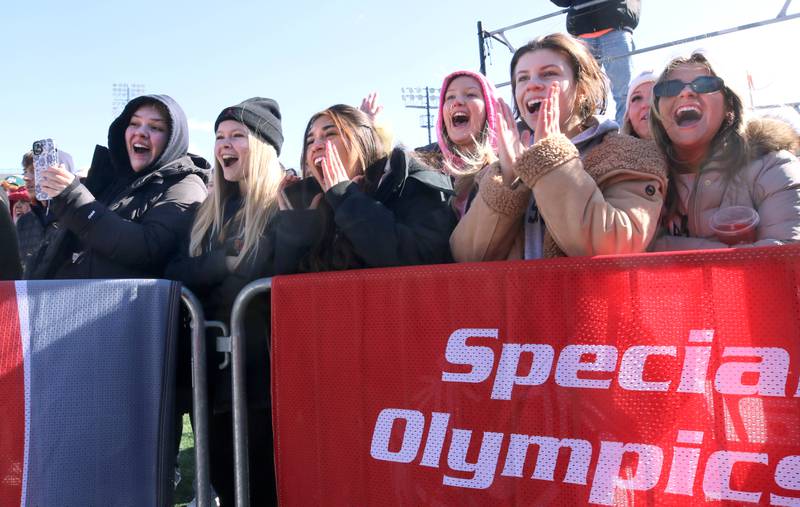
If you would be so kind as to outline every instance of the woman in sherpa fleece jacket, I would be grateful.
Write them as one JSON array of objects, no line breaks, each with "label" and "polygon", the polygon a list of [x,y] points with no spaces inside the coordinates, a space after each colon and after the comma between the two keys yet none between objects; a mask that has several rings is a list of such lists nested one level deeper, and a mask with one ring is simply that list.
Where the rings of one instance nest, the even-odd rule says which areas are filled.
[{"label": "woman in sherpa fleece jacket", "polygon": [[478,177],[479,193],[453,233],[450,242],[455,261],[471,261],[633,253],[645,251],[655,235],[667,185],[665,161],[652,142],[618,134],[616,122],[600,122],[594,113],[605,110],[606,79],[587,47],[581,42],[565,34],[552,34],[533,41],[517,50],[511,61],[511,84],[519,117],[533,133],[517,134],[510,109],[504,104],[498,118],[498,162],[484,168]]}]

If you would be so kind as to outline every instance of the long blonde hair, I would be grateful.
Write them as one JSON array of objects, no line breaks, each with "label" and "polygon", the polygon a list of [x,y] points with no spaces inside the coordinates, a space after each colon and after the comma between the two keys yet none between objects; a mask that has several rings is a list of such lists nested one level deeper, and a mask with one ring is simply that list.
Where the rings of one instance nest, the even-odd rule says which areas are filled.
[{"label": "long blonde hair", "polygon": [[[243,237],[243,244],[236,263],[236,267],[248,257],[257,255],[259,239],[268,223],[278,210],[277,198],[278,186],[283,176],[275,148],[248,131],[249,154],[244,163],[244,179],[246,183],[246,190],[242,198],[243,204],[234,218],[224,223],[224,212],[227,201],[238,192],[238,182],[225,181],[219,161],[215,160],[213,179],[214,183],[212,195],[204,201],[198,211],[191,230],[189,250],[191,256],[198,256],[207,251],[210,243],[215,237],[220,243],[231,237]],[[238,226],[232,231],[234,224]]]}]

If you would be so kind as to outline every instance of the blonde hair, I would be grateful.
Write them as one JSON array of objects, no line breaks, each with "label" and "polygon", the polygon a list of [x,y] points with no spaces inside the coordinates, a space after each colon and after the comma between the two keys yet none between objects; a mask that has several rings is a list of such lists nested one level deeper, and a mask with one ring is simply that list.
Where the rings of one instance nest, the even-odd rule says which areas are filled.
[{"label": "blonde hair", "polygon": [[215,237],[220,242],[224,242],[227,238],[243,236],[243,244],[235,268],[248,257],[257,255],[259,240],[266,226],[278,210],[277,198],[278,186],[283,176],[275,147],[255,136],[248,129],[249,154],[243,164],[246,190],[242,198],[243,203],[234,218],[225,223],[224,212],[227,201],[238,191],[238,182],[225,181],[219,161],[215,160],[212,195],[204,201],[199,209],[191,229],[189,251],[191,256],[199,256]]}]

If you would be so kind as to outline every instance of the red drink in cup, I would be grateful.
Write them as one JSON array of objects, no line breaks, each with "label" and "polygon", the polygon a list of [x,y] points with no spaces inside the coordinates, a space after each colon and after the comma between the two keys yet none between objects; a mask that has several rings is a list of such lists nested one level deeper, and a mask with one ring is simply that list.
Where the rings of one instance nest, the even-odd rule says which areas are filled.
[{"label": "red drink in cup", "polygon": [[757,211],[752,208],[745,206],[732,206],[721,208],[711,217],[710,225],[711,229],[715,232],[717,240],[726,244],[730,245],[754,243],[757,239],[757,226],[760,219]]}]

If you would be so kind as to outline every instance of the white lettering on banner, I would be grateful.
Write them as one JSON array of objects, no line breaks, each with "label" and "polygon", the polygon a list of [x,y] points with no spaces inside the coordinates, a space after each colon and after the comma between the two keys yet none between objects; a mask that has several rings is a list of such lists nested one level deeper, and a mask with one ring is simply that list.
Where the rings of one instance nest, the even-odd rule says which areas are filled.
[{"label": "white lettering on banner", "polygon": [[[618,353],[616,347],[604,345],[567,345],[560,355],[556,372],[556,383],[561,386],[566,387],[601,389],[608,389],[611,384],[611,379],[583,379],[578,376],[578,372],[582,371],[605,372],[613,372],[616,365]],[[595,357],[593,360],[583,361],[585,356]]]},{"label": "white lettering on banner", "polygon": [[[782,488],[795,491],[800,491],[800,456],[787,456],[778,463],[775,474],[776,483]],[[796,507],[800,506],[800,498],[787,497],[775,494],[770,494],[770,503],[774,505],[790,507]]]},{"label": "white lettering on banner", "polygon": [[[664,451],[656,445],[601,440],[595,469],[589,491],[589,503],[614,506],[620,492],[654,490],[664,472]],[[532,479],[555,482],[555,472],[560,448],[570,449],[568,467],[562,483],[585,485],[594,450],[590,441],[578,439],[558,439],[554,437],[510,434],[502,477],[522,477],[530,444],[538,445]],[[470,473],[471,477],[464,478],[443,474],[442,483],[449,486],[486,490],[493,484],[506,434],[496,432],[483,432],[477,462],[471,463],[465,459],[475,431],[452,428],[447,463],[451,470]],[[407,464],[417,459],[425,427],[425,415],[420,411],[399,409],[383,409],[378,417],[372,437],[371,456],[377,460]],[[706,498],[757,504],[764,493],[732,489],[730,484],[734,466],[738,463],[768,464],[768,454],[726,451],[715,451],[705,461],[702,488]],[[700,461],[700,449],[674,446],[665,493],[692,496]],[[800,492],[800,456],[786,456],[779,462],[774,474],[776,484],[787,490]],[[429,436],[423,454],[427,466],[440,462],[444,447]],[[399,419],[406,422],[400,451],[390,451],[389,444],[391,432]],[[679,430],[676,441],[700,445],[703,433]],[[800,498],[770,494],[771,505],[800,506]],[[429,432],[442,430],[432,428],[435,419],[439,424],[450,419],[450,414],[433,412]],[[636,467],[622,466],[625,455],[636,455]]]},{"label": "white lettering on banner", "polygon": [[[703,457],[704,432],[679,429],[671,449],[649,443],[603,440],[593,443],[586,439],[473,430],[453,427],[451,413],[433,411],[429,417],[414,409],[385,408],[377,415],[369,453],[376,460],[438,468],[446,466],[455,473],[443,472],[442,481],[445,486],[487,490],[498,476],[521,478],[532,468],[531,480],[556,482],[556,470],[565,470],[562,483],[588,487],[588,499],[591,504],[614,505],[629,491],[651,491],[661,483],[665,493],[690,497],[701,489],[706,499],[756,504],[768,495],[771,505],[800,507],[800,456],[771,457],[767,453],[708,449]],[[712,400],[713,391],[724,396],[737,396],[732,400],[722,398],[720,419],[725,431],[724,441],[762,446],[780,441],[777,429],[767,424],[765,397],[794,397],[782,401],[779,423],[793,427],[800,387],[787,394],[791,360],[788,350],[777,347],[722,347],[716,371],[710,371],[714,330],[691,330],[687,346],[636,345],[621,349],[613,345],[569,344],[560,349],[545,343],[498,343],[498,328],[462,328],[450,334],[444,354],[448,364],[440,377],[443,382],[477,384],[491,381],[491,400],[507,401],[548,382],[566,389],[610,389],[614,382],[625,391],[696,394]],[[781,494],[753,490],[731,480],[736,466],[762,467],[777,463],[772,474]],[[797,448],[796,434],[788,432],[782,447]],[[669,367],[680,368],[680,380],[675,386]],[[474,462],[467,459],[470,449],[479,449]],[[498,468],[504,447],[506,452],[501,472]],[[665,470],[665,449],[671,456]],[[732,417],[729,402],[733,403],[736,421]],[[736,437],[744,429],[745,440]],[[596,463],[590,478],[590,464]],[[495,340],[487,345],[480,340]]]},{"label": "white lettering on banner", "polygon": [[[555,360],[554,382],[564,388],[610,389],[615,375],[620,388],[632,391],[666,392],[673,388],[671,381],[645,381],[648,359],[654,356],[674,359],[677,367],[679,347],[636,345],[624,350],[618,367],[619,350],[616,346],[573,344],[563,346],[555,362],[556,348],[548,344],[504,343],[501,347],[500,357],[494,377],[490,399],[510,400],[514,386],[536,386],[544,384],[550,377]],[[723,360],[714,374],[713,386],[718,393],[728,395],[754,395],[776,397],[786,397],[790,362],[789,352],[785,349],[774,347],[724,347],[721,358],[749,359],[745,361]],[[499,330],[495,328],[483,329],[458,329],[449,336],[445,356],[448,362],[454,365],[469,365],[472,369],[466,373],[442,371],[442,381],[449,382],[482,383],[492,377],[495,361],[495,352],[491,347],[466,343],[468,338],[498,338]],[[703,394],[708,381],[711,346],[685,346],[680,382],[675,392]],[[711,330],[692,330],[689,342],[708,342],[714,337]],[[518,372],[521,360],[526,354],[532,357],[531,369],[522,375]],[[609,378],[583,378],[582,372],[610,373]],[[753,384],[744,381],[756,374],[759,382]],[[793,397],[800,397],[800,387]]]},{"label": "white lettering on banner", "polygon": [[751,503],[758,503],[762,493],[733,490],[730,485],[730,481],[734,465],[738,462],[747,462],[768,465],[768,454],[727,451],[717,451],[710,456],[706,464],[706,468],[703,480],[703,490],[707,498],[718,500],[730,500]]}]

